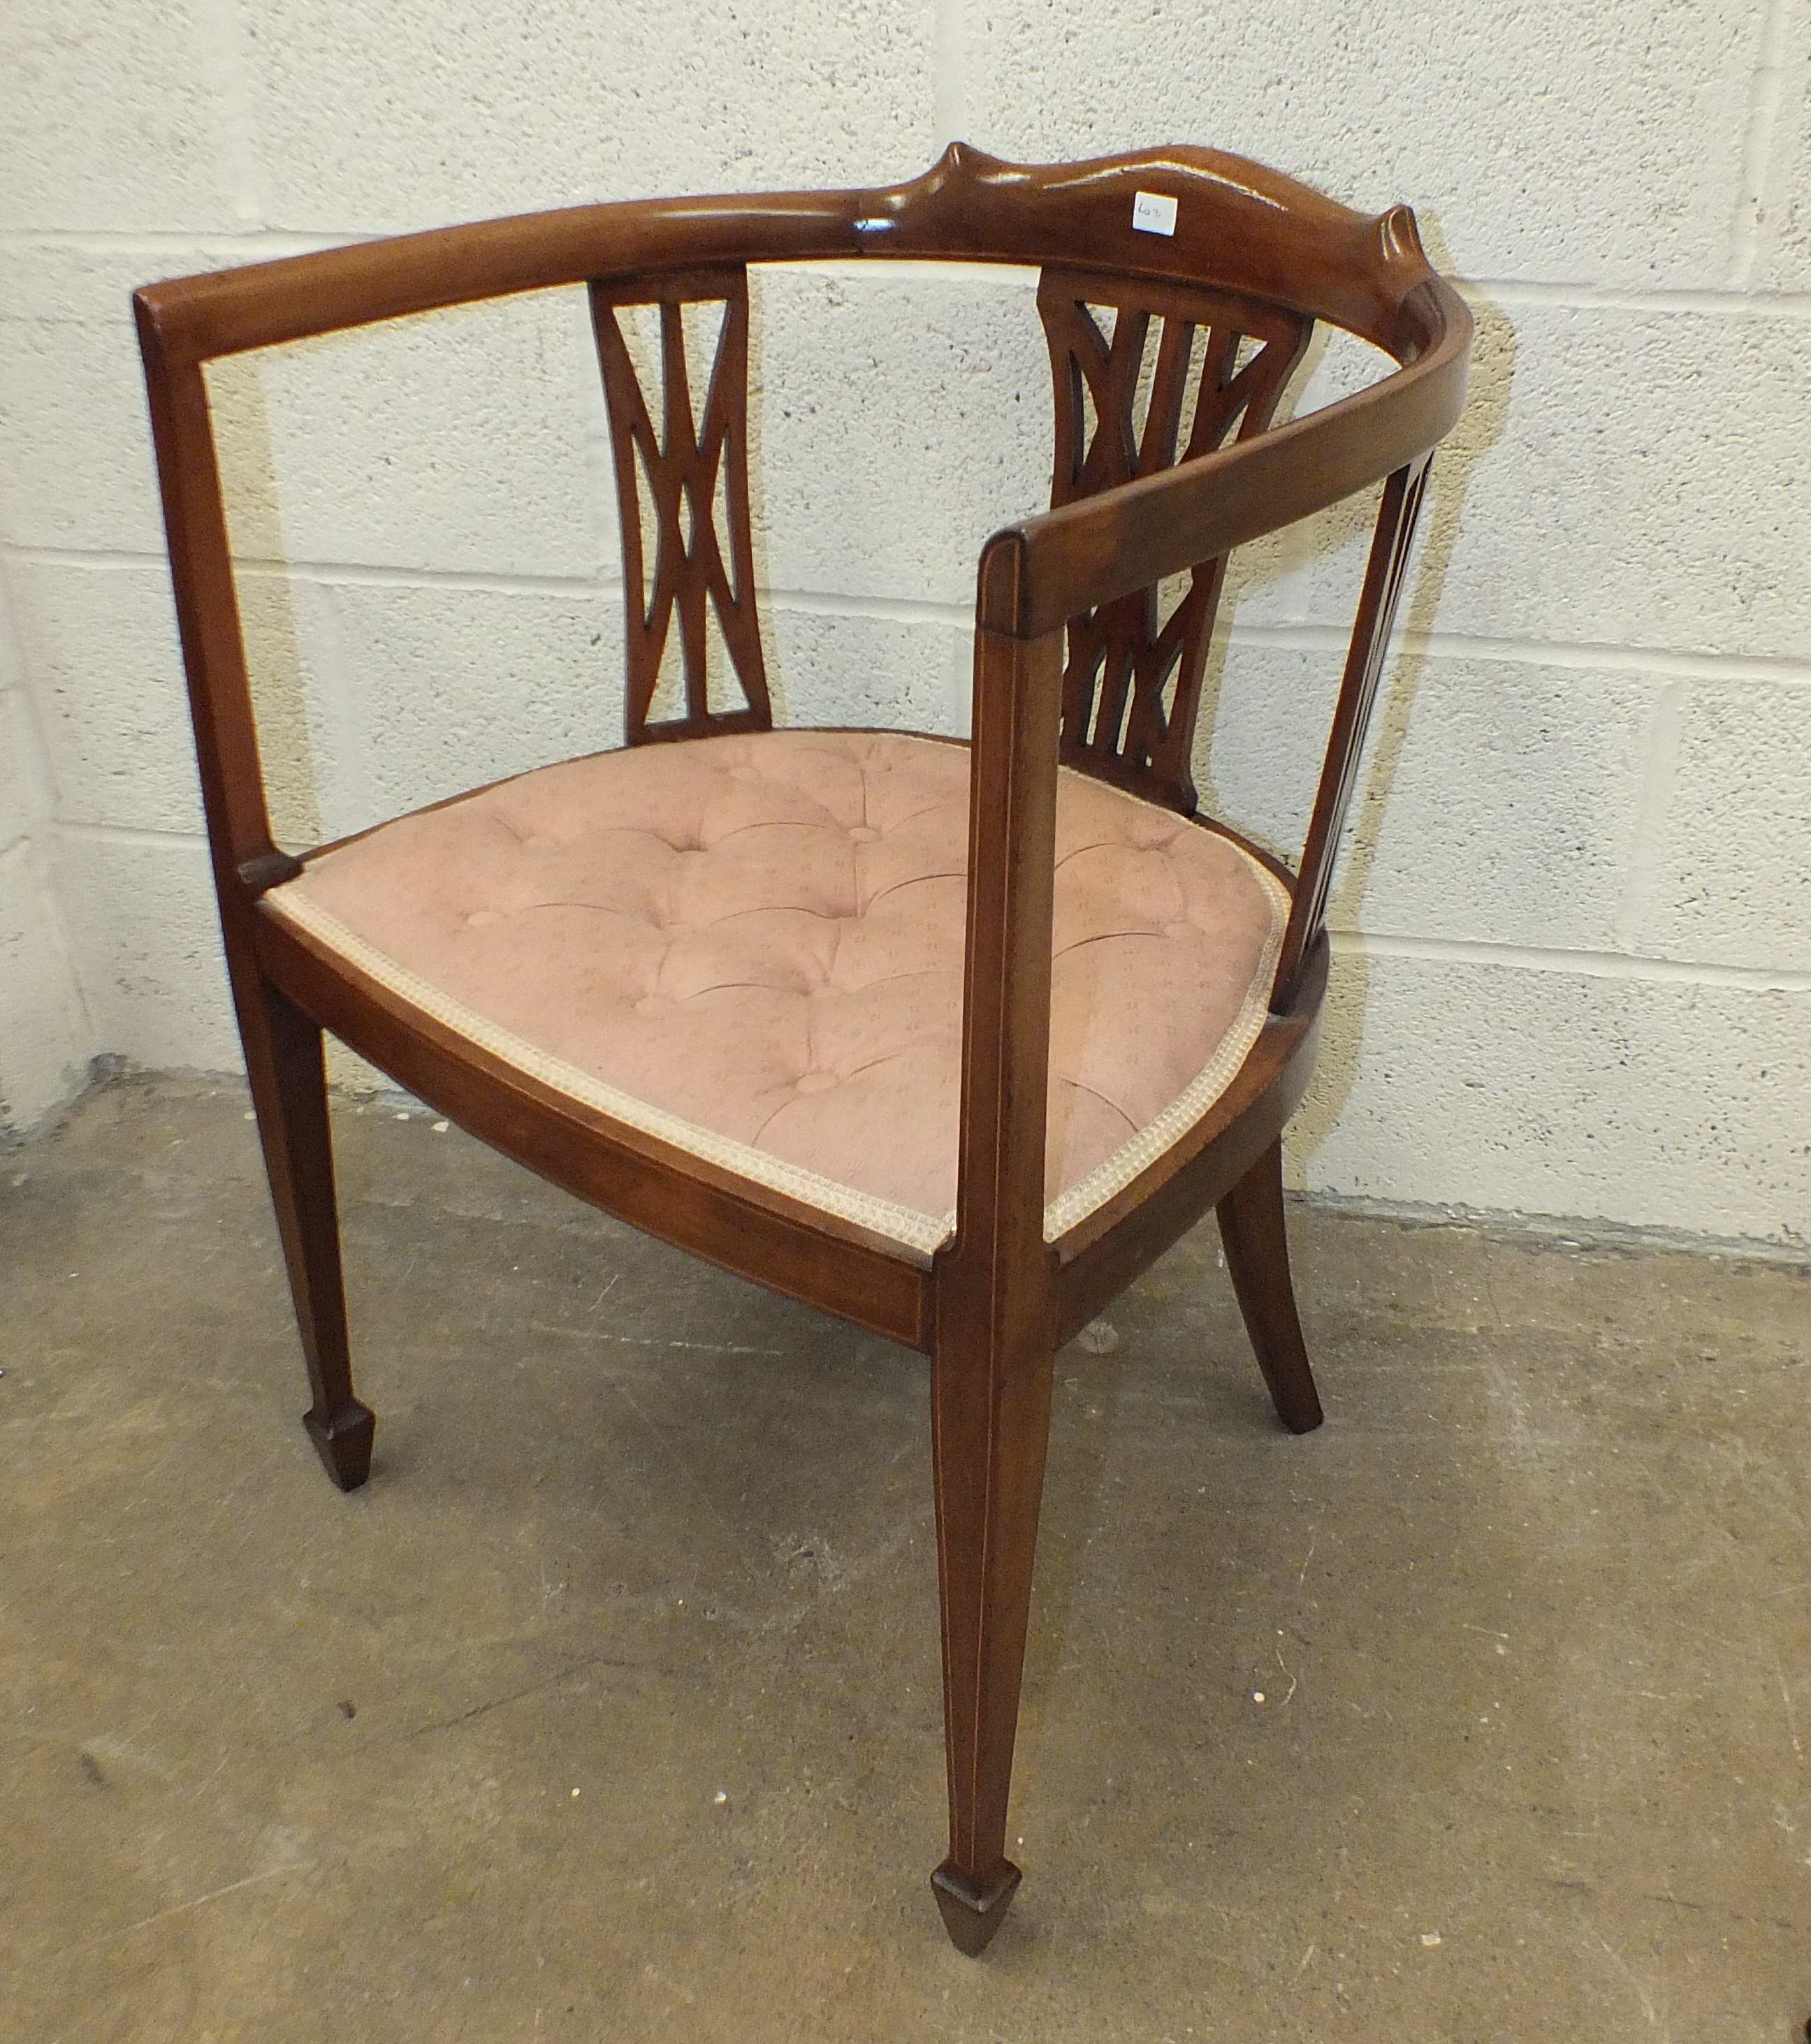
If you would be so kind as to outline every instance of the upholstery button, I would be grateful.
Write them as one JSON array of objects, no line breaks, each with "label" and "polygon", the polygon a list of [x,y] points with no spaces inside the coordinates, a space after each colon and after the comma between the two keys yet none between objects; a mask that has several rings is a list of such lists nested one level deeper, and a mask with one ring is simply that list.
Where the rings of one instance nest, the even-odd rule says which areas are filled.
[{"label": "upholstery button", "polygon": [[734,766],[729,770],[729,777],[742,782],[759,781],[763,777],[758,770],[751,766],[744,764]]},{"label": "upholstery button", "polygon": [[802,1074],[796,1082],[796,1090],[801,1093],[813,1093],[828,1090],[839,1084],[837,1075],[829,1071],[811,1071]]},{"label": "upholstery button", "polygon": [[1177,921],[1164,924],[1162,933],[1165,937],[1174,940],[1187,939],[1199,934],[1196,925],[1188,921]]},{"label": "upholstery button", "polygon": [[468,926],[475,928],[486,926],[502,919],[502,912],[494,909],[482,909],[469,913],[466,919]]},{"label": "upholstery button", "polygon": [[880,833],[875,828],[863,825],[852,828],[848,834],[852,841],[858,843],[868,843],[878,840]]},{"label": "upholstery button", "polygon": [[635,1004],[635,1012],[644,1015],[654,1015],[665,1012],[672,1008],[675,1004],[670,997],[656,994],[652,994],[638,1000]]}]

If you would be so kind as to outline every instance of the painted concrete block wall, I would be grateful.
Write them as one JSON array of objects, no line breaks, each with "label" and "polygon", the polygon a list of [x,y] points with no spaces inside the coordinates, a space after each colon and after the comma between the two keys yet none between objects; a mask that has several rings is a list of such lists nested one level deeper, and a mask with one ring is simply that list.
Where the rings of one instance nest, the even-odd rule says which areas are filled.
[{"label": "painted concrete block wall", "polygon": [[0,1155],[31,1132],[80,1084],[98,1045],[90,1016],[78,986],[52,871],[54,846],[48,786],[34,707],[24,685],[23,661],[3,590],[0,590]]},{"label": "painted concrete block wall", "polygon": [[[1193,139],[1247,152],[1371,209],[1406,197],[1480,321],[1474,399],[1437,481],[1334,905],[1338,973],[1323,1074],[1291,1140],[1292,1174],[1321,1191],[1654,1224],[1791,1243],[1811,1233],[1811,13],[1792,0],[1467,0],[1107,8],[1029,0],[925,0],[921,6],[586,1],[559,10],[343,0],[21,0],[0,17],[0,565],[16,649],[0,709],[31,737],[0,825],[0,936],[30,964],[37,1096],[98,1049],[155,1065],[233,1062],[126,293],[145,279],[488,213],[652,192],[888,182],[920,170],[953,133],[1025,160]],[[221,367],[216,379],[259,697],[282,829],[301,842],[613,737],[620,726],[621,586],[609,441],[583,306],[570,293],[428,318]],[[775,269],[756,287],[752,359],[757,555],[775,699],[790,719],[963,728],[974,559],[986,532],[1048,492],[1050,394],[1029,274]],[[1197,778],[1221,813],[1285,851],[1298,843],[1367,536],[1361,509],[1240,558],[1213,667]],[[1370,372],[1360,347],[1327,347],[1297,405],[1322,402]]]}]

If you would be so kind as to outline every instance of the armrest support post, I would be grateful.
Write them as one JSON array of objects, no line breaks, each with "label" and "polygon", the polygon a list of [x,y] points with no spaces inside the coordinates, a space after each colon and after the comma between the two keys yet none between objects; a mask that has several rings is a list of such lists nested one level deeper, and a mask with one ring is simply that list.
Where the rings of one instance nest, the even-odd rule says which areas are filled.
[{"label": "armrest support post", "polygon": [[[977,628],[975,642],[957,1224],[952,1255],[1041,1264],[1057,774],[1063,634],[1059,628],[1029,641]],[[992,547],[982,560],[982,580],[1013,571],[1015,548]]]},{"label": "armrest support post", "polygon": [[136,305],[171,562],[173,594],[193,717],[204,813],[222,904],[259,886],[243,870],[260,875],[276,850],[271,836],[216,451],[202,363],[186,357],[173,361],[166,352],[154,314],[140,294]]},{"label": "armrest support post", "polygon": [[1305,956],[1321,933],[1333,869],[1401,593],[1431,459],[1426,453],[1387,478],[1380,503],[1361,600],[1349,644],[1348,657],[1272,992],[1272,1012],[1286,1012],[1291,1005]]}]

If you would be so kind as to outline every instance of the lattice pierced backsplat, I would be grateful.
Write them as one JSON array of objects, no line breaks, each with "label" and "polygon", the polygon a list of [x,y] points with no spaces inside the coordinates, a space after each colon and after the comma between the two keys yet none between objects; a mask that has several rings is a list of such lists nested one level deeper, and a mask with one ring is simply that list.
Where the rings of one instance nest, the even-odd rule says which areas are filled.
[{"label": "lattice pierced backsplat", "polygon": [[[1052,363],[1055,409],[1053,509],[1264,431],[1313,332],[1311,319],[1225,294],[1046,267],[1038,294]],[[1226,565],[1224,555],[1194,567],[1187,590],[1161,619],[1159,589],[1152,586],[1070,620],[1060,747],[1064,761],[1191,814],[1197,805],[1190,765],[1205,661]],[[1097,318],[1096,308],[1111,311],[1110,336]]]},{"label": "lattice pierced backsplat", "polygon": [[[748,290],[745,265],[672,272],[625,282],[593,282],[589,290],[613,447],[621,523],[627,629],[626,743],[772,728],[754,592],[747,455]],[[658,435],[617,313],[625,306],[659,307],[663,418]],[[721,303],[721,321],[702,414],[694,417],[682,307]],[[678,613],[685,694],[684,716],[649,722],[674,614]],[[712,710],[710,650],[712,616],[744,706]],[[652,576],[649,576],[643,514],[653,536]]]}]

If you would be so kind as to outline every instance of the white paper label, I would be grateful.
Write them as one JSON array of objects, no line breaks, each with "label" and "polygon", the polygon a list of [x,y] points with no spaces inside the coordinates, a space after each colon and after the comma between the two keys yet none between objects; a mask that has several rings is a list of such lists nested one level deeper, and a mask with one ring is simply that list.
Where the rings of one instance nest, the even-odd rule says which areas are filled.
[{"label": "white paper label", "polygon": [[1135,230],[1166,236],[1175,235],[1178,212],[1178,200],[1174,197],[1141,191],[1135,193],[1132,224]]}]

